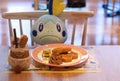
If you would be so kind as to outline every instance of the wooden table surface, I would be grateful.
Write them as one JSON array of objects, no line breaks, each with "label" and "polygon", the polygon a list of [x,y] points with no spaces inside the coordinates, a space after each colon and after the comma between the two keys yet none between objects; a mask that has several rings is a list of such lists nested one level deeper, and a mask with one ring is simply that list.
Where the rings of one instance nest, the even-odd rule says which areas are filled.
[{"label": "wooden table surface", "polygon": [[6,73],[5,71],[7,60],[8,52],[9,48],[5,46],[1,46],[0,49],[0,81],[120,81],[120,62],[119,64],[120,60],[120,46],[93,46],[95,51],[96,56],[100,64],[100,67],[102,71],[100,72],[92,72],[76,73],[34,73],[36,72],[30,73],[22,73],[18,74],[12,73]]}]

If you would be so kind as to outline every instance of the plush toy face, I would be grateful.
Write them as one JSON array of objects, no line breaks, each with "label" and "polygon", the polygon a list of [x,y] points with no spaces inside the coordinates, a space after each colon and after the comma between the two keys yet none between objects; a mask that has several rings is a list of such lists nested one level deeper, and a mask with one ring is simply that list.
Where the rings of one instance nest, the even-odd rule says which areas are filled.
[{"label": "plush toy face", "polygon": [[39,44],[44,44],[59,43],[64,43],[67,37],[67,32],[64,24],[58,17],[51,15],[44,15],[42,16],[37,20],[33,26],[31,31],[31,35],[33,40],[34,41]]}]

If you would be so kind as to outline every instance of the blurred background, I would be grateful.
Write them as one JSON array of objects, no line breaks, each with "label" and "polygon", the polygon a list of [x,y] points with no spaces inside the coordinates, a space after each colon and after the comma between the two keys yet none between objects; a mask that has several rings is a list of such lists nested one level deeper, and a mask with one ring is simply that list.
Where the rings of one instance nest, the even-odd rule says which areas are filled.
[{"label": "blurred background", "polygon": [[[120,1],[118,0],[64,0],[67,6],[66,5],[66,9],[81,10],[89,10],[94,11],[95,14],[94,17],[91,18],[88,23],[88,28],[86,44],[89,45],[119,45],[120,43],[120,14],[119,16],[120,10]],[[9,45],[9,39],[8,24],[7,20],[2,18],[2,13],[5,12],[12,12],[27,11],[34,10],[34,0],[0,0],[0,45]],[[39,0],[39,9],[37,10],[46,10],[47,8],[47,4],[46,4],[48,0]],[[115,4],[114,9],[113,8],[113,3]]]}]

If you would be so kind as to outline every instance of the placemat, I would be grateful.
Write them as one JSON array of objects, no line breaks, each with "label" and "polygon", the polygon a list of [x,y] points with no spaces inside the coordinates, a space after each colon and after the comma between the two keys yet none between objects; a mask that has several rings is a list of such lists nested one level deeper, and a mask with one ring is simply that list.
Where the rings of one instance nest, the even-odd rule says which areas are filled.
[{"label": "placemat", "polygon": [[[85,72],[101,72],[100,66],[94,51],[94,47],[83,47],[88,51],[89,55],[89,58],[87,62],[83,65],[82,66],[80,65],[79,67],[79,65],[72,67],[61,67],[63,68],[59,67],[51,67],[43,65],[39,65],[39,68],[34,66],[35,65],[31,64],[29,69],[21,72],[24,73],[32,73],[30,72],[34,73],[32,72],[39,73],[66,73],[71,72],[69,73],[73,72],[71,73],[77,73],[82,72],[80,73]],[[7,69],[7,73],[13,73],[13,71],[11,69],[9,63],[6,68]]]}]

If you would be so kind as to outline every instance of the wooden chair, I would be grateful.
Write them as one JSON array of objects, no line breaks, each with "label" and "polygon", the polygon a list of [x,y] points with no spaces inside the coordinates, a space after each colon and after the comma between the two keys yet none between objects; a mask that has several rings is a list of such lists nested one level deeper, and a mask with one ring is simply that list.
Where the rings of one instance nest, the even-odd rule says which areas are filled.
[{"label": "wooden chair", "polygon": [[[94,12],[92,11],[72,11],[68,10],[67,12],[67,10],[63,12],[59,17],[60,17],[65,20],[66,27],[68,31],[68,33],[72,33],[67,35],[69,35],[66,43],[74,44],[75,42],[75,40],[73,40],[79,37],[81,37],[81,45],[85,45],[86,40],[87,28],[87,24],[88,18],[92,17],[94,14]],[[28,34],[29,36],[27,37],[31,37],[30,36],[30,30],[33,24],[34,24],[34,20],[38,18],[43,15],[48,13],[48,11],[28,11],[24,12],[6,12],[2,14],[2,17],[6,19],[8,19],[9,27],[10,40],[13,36],[13,32],[12,34],[13,30],[12,31],[13,27],[12,25],[15,24],[19,24],[19,27],[17,28],[17,32],[18,30],[20,34],[19,35],[25,34],[28,31],[27,35]],[[84,22],[82,23],[84,26],[83,25],[82,30],[82,31],[79,30],[80,27],[81,29],[81,27],[78,26],[80,26],[79,23],[81,23],[82,20]],[[82,32],[82,36],[81,36],[79,35],[81,34],[76,33],[76,30],[79,32]],[[30,21],[29,22],[29,26],[31,27],[28,27],[28,23],[24,23],[27,22],[26,20]],[[26,24],[24,28],[23,26],[23,23]],[[77,40],[80,44],[80,39],[78,40]],[[13,21],[15,20],[18,20],[18,22]],[[76,24],[77,21],[81,21],[78,23]],[[30,41],[30,38],[29,41],[31,42],[33,41]],[[77,34],[77,36],[76,38],[76,34]],[[11,39],[10,42],[11,44]],[[70,21],[70,25],[69,23]],[[17,33],[18,35],[18,32]]]},{"label": "wooden chair", "polygon": [[[120,5],[119,1],[117,0],[104,0],[103,9],[104,7],[105,15],[108,17],[113,17],[120,14],[120,7],[118,5]],[[118,3],[119,4],[117,4],[117,3]]]}]

